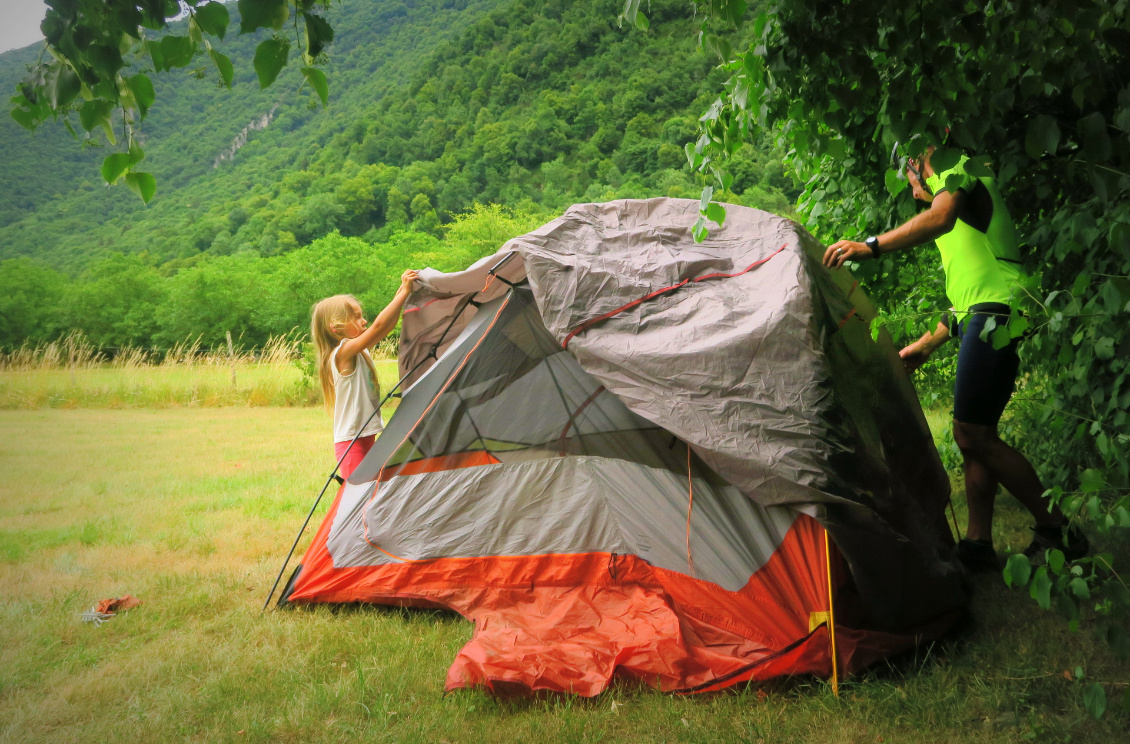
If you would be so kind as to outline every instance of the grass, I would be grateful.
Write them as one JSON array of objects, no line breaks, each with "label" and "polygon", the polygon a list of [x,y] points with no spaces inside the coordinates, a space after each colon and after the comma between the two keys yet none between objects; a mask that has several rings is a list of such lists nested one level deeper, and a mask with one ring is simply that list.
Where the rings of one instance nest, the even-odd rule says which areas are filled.
[{"label": "grass", "polygon": [[[80,335],[72,334],[59,342],[18,349],[9,354],[0,354],[0,409],[77,408],[116,408],[321,406],[321,394],[317,383],[294,362],[301,354],[301,340],[292,336],[273,339],[261,350],[251,352],[240,349],[204,349],[197,343],[185,343],[159,354],[136,348],[118,350],[113,358],[86,343]],[[398,377],[395,360],[377,360],[378,374],[384,386],[391,387]]]},{"label": "grass", "polygon": [[[451,613],[364,607],[258,612],[282,558],[332,464],[329,422],[320,408],[173,408],[158,410],[0,410],[0,742],[274,742],[405,741],[409,742],[616,741],[695,742],[922,742],[1125,741],[1127,718],[1120,712],[1092,722],[1083,711],[1080,685],[1062,675],[1081,663],[1091,678],[1126,685],[1128,670],[1111,662],[1089,632],[1069,633],[1064,622],[991,576],[979,580],[968,626],[953,638],[846,681],[837,699],[824,681],[804,677],[707,696],[674,697],[621,681],[595,700],[556,696],[502,701],[473,690],[443,696],[445,670],[471,633],[471,625]],[[97,628],[76,618],[99,599],[130,593],[145,603]],[[1027,520],[1003,498],[998,526],[1002,544],[1021,543]]]}]

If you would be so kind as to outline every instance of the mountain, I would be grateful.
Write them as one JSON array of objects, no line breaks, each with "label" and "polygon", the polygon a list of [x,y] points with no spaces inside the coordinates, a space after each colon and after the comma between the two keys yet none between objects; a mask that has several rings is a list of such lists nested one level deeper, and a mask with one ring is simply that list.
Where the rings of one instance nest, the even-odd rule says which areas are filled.
[{"label": "mountain", "polygon": [[[46,125],[32,135],[2,116],[0,138],[6,153],[0,187],[9,197],[0,210],[0,257],[29,256],[75,274],[107,251],[149,252],[159,263],[250,249],[266,256],[305,244],[335,229],[358,236],[397,220],[432,231],[475,201],[511,204],[533,202],[554,209],[578,199],[599,199],[611,192],[630,195],[697,191],[683,172],[682,148],[717,84],[712,62],[694,48],[688,3],[664,1],[651,3],[652,29],[647,33],[615,27],[617,3],[600,1],[492,0],[346,0],[329,13],[336,32],[326,68],[332,90],[328,109],[314,104],[293,63],[270,89],[259,91],[250,59],[260,35],[230,36],[223,46],[238,71],[232,91],[218,87],[213,69],[155,76],[157,103],[141,126],[147,167],[158,178],[158,194],[147,208],[124,188],[102,185],[96,166],[111,147],[80,147],[60,125]],[[735,192],[768,186],[765,196],[792,186],[779,167],[755,157],[737,166]],[[33,47],[0,55],[0,85],[11,91],[39,50]]]},{"label": "mountain", "polygon": [[[238,281],[250,292],[276,275],[298,276],[324,247],[342,258],[360,245],[370,257],[368,303],[378,303],[403,268],[471,260],[509,237],[497,231],[538,224],[575,202],[661,195],[697,197],[702,186],[687,171],[683,145],[695,138],[697,119],[715,97],[723,75],[695,45],[693,7],[682,0],[651,0],[649,31],[616,27],[616,0],[409,0],[345,0],[328,14],[336,34],[324,68],[330,81],[330,104],[324,110],[292,64],[269,89],[260,92],[250,60],[262,33],[239,37],[234,3],[232,33],[222,46],[236,66],[233,90],[221,88],[208,64],[187,73],[153,75],[158,100],[141,126],[146,168],[157,177],[157,194],[147,207],[123,186],[105,187],[97,168],[108,147],[79,146],[59,123],[29,134],[8,117],[0,117],[1,190],[9,197],[0,208],[0,330],[0,347],[50,338],[76,327],[105,345],[168,343],[194,333],[220,334],[239,325],[253,342],[294,327],[317,292],[343,291],[323,282],[299,291],[265,287],[275,303],[269,313],[240,301],[238,313],[210,317],[236,290],[210,298],[199,287]],[[729,166],[735,180],[725,200],[788,213],[799,191],[771,148],[746,147]],[[0,54],[0,86],[13,90],[38,48]],[[476,204],[504,205],[512,214],[475,208]]]}]

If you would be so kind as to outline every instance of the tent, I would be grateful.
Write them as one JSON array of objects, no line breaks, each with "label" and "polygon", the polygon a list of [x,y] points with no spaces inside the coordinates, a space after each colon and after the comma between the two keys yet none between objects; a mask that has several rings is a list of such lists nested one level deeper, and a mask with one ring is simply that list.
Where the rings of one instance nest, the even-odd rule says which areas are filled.
[{"label": "tent", "polygon": [[887,336],[871,339],[872,309],[846,272],[829,272],[819,264],[823,248],[797,223],[758,210],[728,205],[726,223],[697,245],[690,234],[698,202],[664,198],[579,205],[461,273],[425,272],[405,311],[399,361],[408,385],[398,409],[364,461],[344,483],[283,595],[287,603],[366,602],[454,609],[475,623],[475,632],[449,669],[445,687],[484,686],[493,690],[555,690],[595,696],[618,674],[672,691],[704,691],[782,675],[847,673],[947,631],[966,601],[957,570],[947,559],[954,540],[944,517],[950,488],[917,399]]}]

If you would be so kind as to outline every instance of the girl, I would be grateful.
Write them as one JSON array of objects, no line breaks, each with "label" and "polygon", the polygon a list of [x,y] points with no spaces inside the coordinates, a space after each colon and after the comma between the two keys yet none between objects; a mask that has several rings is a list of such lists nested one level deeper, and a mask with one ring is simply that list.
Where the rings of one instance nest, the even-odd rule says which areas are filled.
[{"label": "girl", "polygon": [[[324,299],[312,307],[311,336],[317,351],[319,376],[325,399],[326,408],[333,411],[335,455],[339,459],[349,450],[340,467],[340,475],[347,478],[372,447],[376,435],[383,430],[383,422],[377,407],[380,401],[379,383],[369,349],[384,339],[395,326],[417,278],[417,271],[408,270],[402,274],[400,286],[390,304],[367,326],[359,303],[352,295],[338,295]],[[356,435],[358,441],[348,448]]]}]

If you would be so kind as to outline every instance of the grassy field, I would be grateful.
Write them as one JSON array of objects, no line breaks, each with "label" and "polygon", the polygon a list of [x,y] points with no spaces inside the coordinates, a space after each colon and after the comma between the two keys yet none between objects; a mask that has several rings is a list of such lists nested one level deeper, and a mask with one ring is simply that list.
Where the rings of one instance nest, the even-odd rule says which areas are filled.
[{"label": "grassy field", "polygon": [[[592,701],[564,696],[504,701],[470,690],[443,696],[445,669],[471,633],[471,625],[453,614],[372,607],[258,612],[292,537],[332,465],[328,419],[320,408],[175,407],[156,410],[0,410],[0,660],[0,742],[337,742],[350,740],[444,742],[572,741],[891,742],[1127,741],[1127,717],[1120,713],[1089,721],[1082,706],[1081,685],[1063,674],[1077,665],[1121,695],[1130,672],[1112,662],[1086,630],[1071,634],[1057,615],[1040,612],[1027,596],[1007,590],[997,576],[980,578],[967,627],[951,639],[845,682],[837,699],[825,682],[807,677],[701,697],[674,697],[620,682]],[[77,618],[98,600],[129,593],[144,603],[97,628]],[[999,545],[1022,545],[1026,520],[1002,498]]]},{"label": "grassy field", "polygon": [[[231,365],[219,358],[168,364],[117,365],[110,363],[96,363],[69,369],[64,366],[45,369],[0,369],[0,409],[73,408],[139,408],[243,406],[320,406],[321,395],[316,385],[293,364],[285,361],[241,361]],[[396,361],[377,361],[378,373],[383,386],[389,388],[397,381]]]}]

